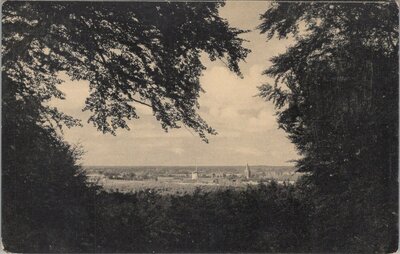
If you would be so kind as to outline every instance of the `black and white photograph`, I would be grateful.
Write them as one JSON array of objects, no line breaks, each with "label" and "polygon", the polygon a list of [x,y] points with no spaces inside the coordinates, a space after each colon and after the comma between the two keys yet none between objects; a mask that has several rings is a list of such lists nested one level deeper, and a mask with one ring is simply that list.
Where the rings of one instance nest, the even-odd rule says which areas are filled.
[{"label": "black and white photograph", "polygon": [[398,248],[399,192],[398,186],[399,138],[399,4],[396,0],[378,1],[273,1],[218,0],[204,1],[163,0],[147,1],[10,1],[1,4],[1,71],[1,248],[6,253],[396,253]]}]

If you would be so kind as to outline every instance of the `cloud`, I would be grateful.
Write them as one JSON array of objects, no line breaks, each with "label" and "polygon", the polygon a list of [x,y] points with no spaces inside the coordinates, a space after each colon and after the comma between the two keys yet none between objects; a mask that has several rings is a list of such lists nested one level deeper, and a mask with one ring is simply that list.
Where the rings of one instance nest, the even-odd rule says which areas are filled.
[{"label": "cloud", "polygon": [[277,129],[278,127],[275,117],[273,112],[266,110],[261,110],[256,117],[251,117],[248,121],[248,131],[257,132],[261,132],[265,130]]},{"label": "cloud", "polygon": [[201,81],[203,87],[206,93],[201,95],[200,100],[201,109],[200,113],[222,136],[225,133],[230,133],[239,131],[243,133],[248,132],[260,132],[271,129],[276,128],[276,123],[273,106],[271,103],[266,102],[257,96],[258,92],[257,87],[267,80],[262,74],[263,67],[260,65],[253,65],[245,75],[243,79],[238,77],[226,68],[221,66],[215,66],[205,71]]}]

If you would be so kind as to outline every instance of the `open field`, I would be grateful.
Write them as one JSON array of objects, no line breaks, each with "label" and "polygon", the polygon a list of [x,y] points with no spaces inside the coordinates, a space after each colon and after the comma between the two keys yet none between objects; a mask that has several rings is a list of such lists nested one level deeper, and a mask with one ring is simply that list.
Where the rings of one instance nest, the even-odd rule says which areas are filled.
[{"label": "open field", "polygon": [[209,183],[200,183],[192,182],[194,183],[176,182],[163,182],[151,180],[146,180],[142,181],[138,180],[119,180],[107,179],[99,183],[105,189],[110,191],[127,192],[133,192],[150,189],[157,192],[164,194],[180,194],[193,193],[199,187],[202,191],[210,191],[222,189],[233,188],[243,188],[245,185],[221,185]]}]

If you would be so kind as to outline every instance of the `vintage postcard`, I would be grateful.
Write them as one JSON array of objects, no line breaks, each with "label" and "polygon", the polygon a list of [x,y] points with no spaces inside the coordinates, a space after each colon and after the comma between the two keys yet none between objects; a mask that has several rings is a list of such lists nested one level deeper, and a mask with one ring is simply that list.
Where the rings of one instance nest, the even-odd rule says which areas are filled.
[{"label": "vintage postcard", "polygon": [[2,5],[2,147],[1,238],[4,251],[11,253],[213,253],[217,252],[264,253],[388,253],[398,251],[398,233],[399,17],[398,3],[394,1],[217,1],[5,1]]}]

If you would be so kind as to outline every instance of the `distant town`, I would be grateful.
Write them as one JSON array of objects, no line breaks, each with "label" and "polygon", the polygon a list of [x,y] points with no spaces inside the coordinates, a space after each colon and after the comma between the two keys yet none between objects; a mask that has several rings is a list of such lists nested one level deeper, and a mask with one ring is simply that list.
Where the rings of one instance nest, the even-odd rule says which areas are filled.
[{"label": "distant town", "polygon": [[281,183],[293,184],[301,174],[296,172],[293,167],[283,166],[251,166],[248,164],[243,166],[190,166],[186,167],[182,166],[168,166],[152,167],[148,166],[122,167],[93,166],[85,167],[89,182],[104,187],[107,191],[132,192],[149,189],[164,193],[172,193],[179,192],[184,193],[191,192],[198,187],[205,190],[212,190],[222,188],[240,188],[274,180]]}]

